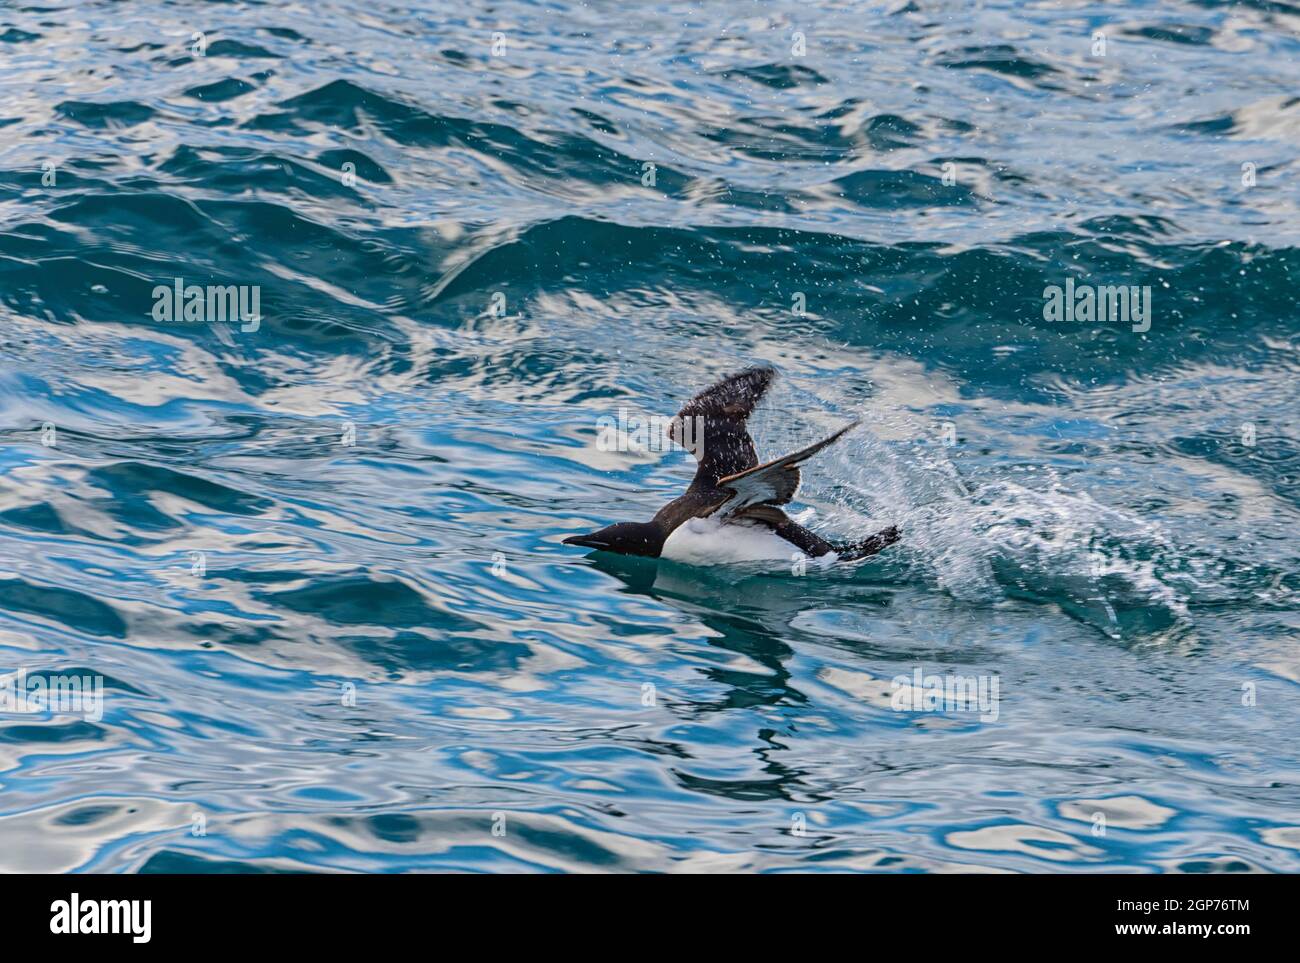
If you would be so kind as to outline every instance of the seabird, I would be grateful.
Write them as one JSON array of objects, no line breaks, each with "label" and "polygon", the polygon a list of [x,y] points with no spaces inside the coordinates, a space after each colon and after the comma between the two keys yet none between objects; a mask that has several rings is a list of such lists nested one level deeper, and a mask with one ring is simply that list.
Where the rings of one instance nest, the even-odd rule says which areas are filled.
[{"label": "seabird", "polygon": [[753,367],[729,376],[696,396],[673,418],[668,436],[689,449],[698,461],[697,471],[686,493],[669,503],[648,522],[620,522],[585,535],[566,537],[563,543],[627,555],[652,557],[705,565],[722,563],[810,557],[831,561],[856,561],[875,554],[901,537],[893,526],[855,543],[833,544],[795,522],[779,507],[792,501],[801,483],[799,465],[858,425],[856,421],[813,445],[760,465],[745,422],[776,376],[774,368]]}]

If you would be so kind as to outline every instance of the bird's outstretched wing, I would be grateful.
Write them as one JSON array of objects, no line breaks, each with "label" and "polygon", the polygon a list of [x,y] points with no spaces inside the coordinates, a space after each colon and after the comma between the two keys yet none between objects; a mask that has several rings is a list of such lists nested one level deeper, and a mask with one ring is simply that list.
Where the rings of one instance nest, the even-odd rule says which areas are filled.
[{"label": "bird's outstretched wing", "polygon": [[692,398],[673,419],[669,437],[692,452],[699,464],[690,490],[713,489],[721,478],[743,472],[757,466],[757,453],[746,426],[746,420],[775,377],[776,371],[769,367],[753,367],[731,375]]},{"label": "bird's outstretched wing", "polygon": [[780,505],[791,501],[799,488],[801,477],[798,465],[813,455],[836,441],[860,422],[855,421],[830,436],[810,446],[767,463],[718,479],[717,487],[732,496],[717,509],[720,515],[734,515],[752,506],[761,504]]}]

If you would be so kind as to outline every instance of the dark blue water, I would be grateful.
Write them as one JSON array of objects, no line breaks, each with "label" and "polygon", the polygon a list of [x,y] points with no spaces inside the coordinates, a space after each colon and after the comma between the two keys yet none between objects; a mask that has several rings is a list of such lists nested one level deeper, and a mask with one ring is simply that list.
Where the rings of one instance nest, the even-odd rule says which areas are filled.
[{"label": "dark blue water", "polygon": [[[0,868],[7,870],[765,870],[1300,871],[1300,546],[1299,320],[1300,7],[1291,2],[743,4],[45,2],[0,8],[0,671],[100,680],[103,713],[50,705],[0,713]],[[585,556],[559,540],[615,520],[644,519],[685,486],[693,468],[683,452],[600,451],[597,426],[620,411],[666,415],[715,376],[760,361],[783,373],[753,428],[766,456],[809,442],[852,416],[865,426],[808,467],[797,511],[835,538],[899,524],[905,541],[856,570],[713,570]],[[259,289],[259,323],[155,321],[156,290],[178,280]],[[894,710],[891,679],[917,672],[998,680],[997,715]],[[1150,287],[1149,324],[1044,319],[1045,289],[1067,284]]]}]

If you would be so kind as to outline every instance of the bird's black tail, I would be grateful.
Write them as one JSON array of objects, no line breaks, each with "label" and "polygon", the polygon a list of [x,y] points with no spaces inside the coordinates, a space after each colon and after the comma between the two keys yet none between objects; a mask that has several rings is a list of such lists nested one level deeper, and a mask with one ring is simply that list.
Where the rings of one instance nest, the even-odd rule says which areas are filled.
[{"label": "bird's black tail", "polygon": [[886,547],[900,540],[901,534],[896,527],[891,526],[860,541],[835,546],[834,550],[838,556],[840,561],[856,561],[876,554]]}]

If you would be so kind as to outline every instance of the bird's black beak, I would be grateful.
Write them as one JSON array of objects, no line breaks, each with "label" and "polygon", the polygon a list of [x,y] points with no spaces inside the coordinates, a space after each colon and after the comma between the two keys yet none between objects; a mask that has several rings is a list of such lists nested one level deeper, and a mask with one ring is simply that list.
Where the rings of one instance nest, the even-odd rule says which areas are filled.
[{"label": "bird's black beak", "polygon": [[563,540],[563,544],[580,546],[599,550],[608,548],[609,543],[600,539],[596,538],[591,535],[580,535],[568,537]]}]

